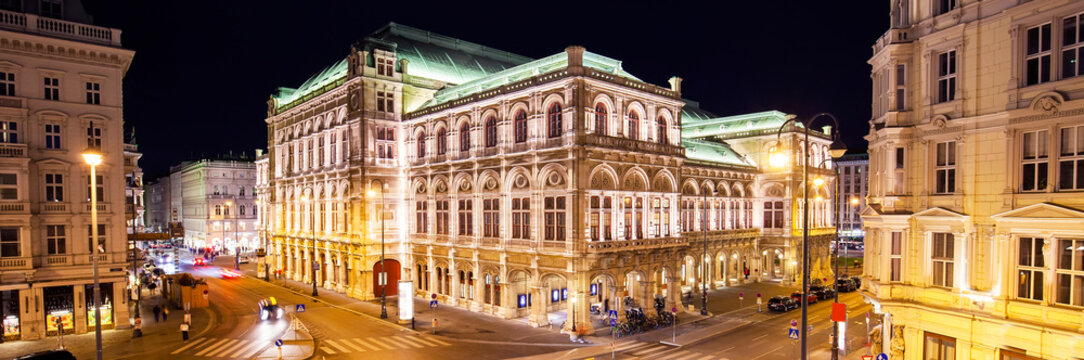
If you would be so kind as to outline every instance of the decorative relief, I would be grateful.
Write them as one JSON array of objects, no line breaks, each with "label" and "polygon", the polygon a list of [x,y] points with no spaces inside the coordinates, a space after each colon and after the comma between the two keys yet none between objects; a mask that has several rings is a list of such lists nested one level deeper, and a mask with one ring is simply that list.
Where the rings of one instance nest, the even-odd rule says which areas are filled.
[{"label": "decorative relief", "polygon": [[1061,105],[1061,102],[1051,96],[1044,96],[1036,101],[1034,107],[1033,105],[1033,110],[1040,111],[1049,116],[1053,116],[1057,114]]},{"label": "decorative relief", "polygon": [[444,193],[448,191],[447,185],[443,182],[439,182],[436,187],[436,192],[439,193]]},{"label": "decorative relief", "polygon": [[497,187],[497,181],[492,177],[487,179],[484,184],[484,189],[489,190],[495,190]]},{"label": "decorative relief", "polygon": [[467,192],[471,190],[471,186],[470,182],[466,181],[461,181],[459,188],[460,191]]},{"label": "decorative relief", "polygon": [[528,187],[528,182],[526,178],[522,175],[517,177],[513,183],[514,187],[516,188],[520,188],[520,189]]},{"label": "decorative relief", "polygon": [[421,194],[425,194],[426,192],[426,186],[423,184],[419,184],[416,189],[416,193]]},{"label": "decorative relief", "polygon": [[551,173],[547,180],[547,184],[551,186],[558,186],[563,184],[564,183],[563,178],[559,173],[555,172]]}]

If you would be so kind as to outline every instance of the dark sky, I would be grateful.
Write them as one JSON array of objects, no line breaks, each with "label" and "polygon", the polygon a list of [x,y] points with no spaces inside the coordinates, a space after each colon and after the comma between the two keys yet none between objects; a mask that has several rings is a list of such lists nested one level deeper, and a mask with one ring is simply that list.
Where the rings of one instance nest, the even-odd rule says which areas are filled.
[{"label": "dark sky", "polygon": [[346,55],[351,43],[392,21],[535,58],[560,52],[569,45],[583,45],[590,51],[622,60],[626,70],[647,82],[664,86],[671,75],[684,77],[683,96],[700,102],[703,108],[723,116],[774,109],[805,117],[825,110],[839,117],[849,149],[864,148],[870,109],[869,59],[873,41],[888,28],[888,0],[837,1],[767,0],[748,2],[724,1],[687,3],[672,1],[644,4],[618,1],[565,3],[510,1],[488,4],[444,0],[433,5],[406,1],[323,2],[319,1],[141,1],[85,0],[95,24],[122,29],[122,45],[137,52],[124,81],[126,127],[135,126],[147,180],[167,174],[169,166],[198,156],[266,148],[266,99],[277,86],[296,87],[308,77]]}]

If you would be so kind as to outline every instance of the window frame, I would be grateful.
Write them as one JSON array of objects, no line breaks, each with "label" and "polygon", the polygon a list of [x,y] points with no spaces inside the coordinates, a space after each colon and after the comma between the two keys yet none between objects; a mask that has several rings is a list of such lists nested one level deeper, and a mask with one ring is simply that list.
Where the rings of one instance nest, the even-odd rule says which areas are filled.
[{"label": "window frame", "polygon": [[[1076,125],[1074,126],[1064,126],[1058,128],[1057,172],[1056,176],[1057,180],[1057,189],[1060,191],[1077,191],[1084,190],[1084,125]],[[1069,155],[1065,152],[1066,144],[1065,134],[1066,130],[1070,130],[1072,145]],[[1063,171],[1066,162],[1070,163],[1070,173],[1068,178]],[[1065,179],[1076,180],[1071,182],[1070,186],[1066,186]]]},{"label": "window frame", "polygon": [[528,137],[528,117],[525,110],[519,110],[514,117],[514,121],[515,143],[523,143],[527,141]]},{"label": "window frame", "polygon": [[0,143],[13,143],[11,144],[19,143],[19,125],[18,121],[12,120],[5,120],[0,122]]},{"label": "window frame", "polygon": [[[0,228],[0,258],[21,257],[20,227],[16,226],[4,226]],[[11,235],[12,232],[15,238],[12,239],[7,237],[7,235]],[[14,254],[7,253],[13,249],[14,250]]]},{"label": "window frame", "polygon": [[45,226],[45,231],[46,255],[66,255],[68,251],[67,243],[66,226],[62,224],[50,224]]},{"label": "window frame", "polygon": [[547,109],[548,138],[555,138],[559,137],[563,134],[564,128],[563,130],[562,107],[560,103],[554,103]]},{"label": "window frame", "polygon": [[[951,342],[952,355],[953,356],[947,359],[955,359],[956,343],[957,343],[955,338],[950,337],[929,332],[924,332],[923,347],[923,359],[933,359],[941,360],[946,359],[943,352],[947,351],[945,344],[947,342]],[[930,349],[926,345],[930,339],[935,339],[938,346],[938,353],[935,358],[930,356],[929,352],[934,349]]]},{"label": "window frame", "polygon": [[460,126],[459,133],[459,152],[469,152],[471,145],[471,136],[470,132],[471,127],[469,123],[465,122]]},{"label": "window frame", "polygon": [[491,116],[486,119],[485,124],[485,139],[486,141],[485,145],[487,148],[491,148],[497,146],[498,142],[498,126],[496,118],[497,117]]},{"label": "window frame", "polygon": [[[1040,237],[1022,236],[1016,239],[1016,254],[1017,261],[1014,262],[1015,272],[1020,282],[1017,283],[1015,295],[1017,299],[1043,302],[1044,274],[1046,270],[1045,259],[1042,248],[1045,239]],[[1025,253],[1025,243],[1028,245]],[[1023,283],[1027,282],[1026,289]]]},{"label": "window frame", "polygon": [[61,125],[53,123],[46,123],[43,128],[45,149],[56,150],[62,150],[62,134]]},{"label": "window frame", "polygon": [[12,70],[4,69],[6,70],[0,70],[0,96],[9,96],[13,97],[16,96],[16,73]]},{"label": "window frame", "polygon": [[43,100],[59,101],[59,87],[60,89],[59,77],[55,77],[51,76],[43,76]]},{"label": "window frame", "polygon": [[904,244],[902,231],[891,231],[889,238],[889,282],[902,282],[903,260],[903,248]]},{"label": "window frame", "polygon": [[935,169],[934,173],[935,177],[935,181],[934,194],[954,194],[956,191],[957,176],[956,178],[957,150],[956,141],[939,142],[935,144]]},{"label": "window frame", "polygon": [[[1053,41],[1053,28],[1050,22],[1028,27],[1024,32],[1024,53],[1023,72],[1024,86],[1031,86],[1049,82],[1053,80],[1053,71],[1051,68],[1053,64],[1053,47],[1051,44]],[[1035,40],[1039,42],[1035,46],[1034,52],[1031,51],[1032,31],[1036,31]],[[1035,78],[1033,80],[1030,66],[1034,61],[1036,68]]]},{"label": "window frame", "polygon": [[[1039,130],[1021,132],[1020,170],[1021,174],[1018,188],[1020,192],[1041,192],[1046,190],[1050,183],[1049,174],[1050,161],[1049,150],[1049,130],[1045,129]],[[1028,138],[1029,134],[1034,134],[1034,156],[1029,157],[1028,152]],[[1029,177],[1028,176],[1029,172],[1033,174],[1032,189],[1027,187]],[[1028,166],[1034,166],[1030,172]]]},{"label": "window frame", "polygon": [[[1056,244],[1056,262],[1054,266],[1054,286],[1053,303],[1059,306],[1067,306],[1079,308],[1084,307],[1084,239],[1078,238],[1055,238]],[[1068,290],[1063,294],[1062,284],[1068,278]],[[1068,258],[1069,264],[1065,264],[1066,256],[1065,249],[1071,249]]]},{"label": "window frame", "polygon": [[[930,236],[930,260],[931,268],[930,275],[932,280],[931,285],[936,287],[951,288],[955,287],[955,275],[956,271],[955,262],[955,244],[954,233],[934,232]],[[939,265],[941,277],[938,276],[938,269]],[[937,246],[940,240],[943,246]],[[938,256],[940,250],[941,256]]]},{"label": "window frame", "polygon": [[511,213],[513,218],[512,223],[512,231],[511,238],[521,240],[530,240],[530,196],[521,195],[519,196],[514,196],[511,200]]},{"label": "window frame", "polygon": [[937,56],[935,84],[936,84],[935,93],[936,97],[934,103],[939,104],[952,102],[956,100],[956,94],[958,87],[957,74],[959,57],[956,49],[950,49],[938,53]]},{"label": "window frame", "polygon": [[88,80],[85,81],[86,87],[86,103],[94,105],[101,105],[101,82],[97,81]]},{"label": "window frame", "polygon": [[56,172],[46,172],[43,177],[44,202],[65,202],[64,195],[64,174]]},{"label": "window frame", "polygon": [[594,114],[595,126],[594,131],[596,134],[603,135],[608,135],[607,131],[608,115],[608,110],[605,105],[601,101],[595,105]]}]

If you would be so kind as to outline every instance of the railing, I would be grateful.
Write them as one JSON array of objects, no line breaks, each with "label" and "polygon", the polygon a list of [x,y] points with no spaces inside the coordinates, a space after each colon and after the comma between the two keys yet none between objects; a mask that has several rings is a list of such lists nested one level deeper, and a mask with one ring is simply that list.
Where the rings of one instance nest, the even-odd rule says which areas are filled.
[{"label": "railing", "polygon": [[[100,212],[108,212],[109,210],[109,204],[105,203],[100,203],[100,201],[97,205],[97,211]],[[88,213],[91,212],[91,204],[87,203],[86,205],[85,203],[85,209],[84,211]]]},{"label": "railing", "polygon": [[72,260],[70,255],[49,255],[45,257],[45,266],[68,266],[72,264]]},{"label": "railing", "polygon": [[47,202],[42,204],[41,209],[42,212],[54,213],[59,212],[68,212],[68,204],[61,202]]},{"label": "railing", "polygon": [[23,98],[4,96],[0,96],[0,107],[23,108]]},{"label": "railing", "polygon": [[527,239],[510,239],[508,242],[508,247],[512,249],[534,249],[534,241]]},{"label": "railing", "polygon": [[121,46],[120,39],[121,30],[90,25],[45,17],[41,17],[37,15],[0,10],[0,27],[8,28],[29,33],[41,34],[113,46]]},{"label": "railing", "polygon": [[491,237],[484,237],[480,239],[480,246],[492,248],[497,248],[500,242],[500,239]]},{"label": "railing", "polygon": [[879,52],[887,46],[891,44],[910,42],[909,35],[909,31],[906,29],[900,29],[894,28],[889,30],[876,40],[873,46],[873,53],[875,54]]},{"label": "railing", "polygon": [[558,250],[565,251],[570,243],[571,242],[564,241],[542,241],[542,246],[540,247],[544,250]]},{"label": "railing", "polygon": [[29,268],[30,265],[29,258],[23,257],[17,257],[15,258],[0,258],[0,269],[10,269],[25,268]]},{"label": "railing", "polygon": [[660,247],[683,246],[688,243],[680,237],[667,237],[665,238],[637,239],[631,240],[604,241],[588,242],[587,247],[590,251],[601,252],[608,252],[626,250],[634,250],[655,247]]},{"label": "railing", "polygon": [[0,157],[25,157],[26,153],[27,145],[25,144],[2,143],[0,146]]},{"label": "railing", "polygon": [[19,203],[0,203],[0,213],[23,213],[27,212],[27,207],[28,203],[21,202]]},{"label": "railing", "polygon": [[458,246],[470,246],[474,244],[474,237],[472,236],[457,236],[455,239],[454,244]]},{"label": "railing", "polygon": [[585,137],[587,145],[591,145],[603,147],[616,148],[626,150],[657,154],[675,156],[680,156],[684,155],[684,148],[677,146],[636,140],[625,138],[615,137],[600,135],[590,135]]}]

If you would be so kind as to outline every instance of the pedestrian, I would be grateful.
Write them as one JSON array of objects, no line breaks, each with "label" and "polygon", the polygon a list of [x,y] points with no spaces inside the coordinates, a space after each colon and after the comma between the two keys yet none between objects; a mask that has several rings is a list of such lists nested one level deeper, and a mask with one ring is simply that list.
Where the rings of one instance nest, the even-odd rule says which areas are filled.
[{"label": "pedestrian", "polygon": [[166,306],[162,308],[162,321],[167,321],[168,312],[168,306]]},{"label": "pedestrian", "polygon": [[748,268],[746,267],[744,270],[745,279],[747,280],[749,276],[750,273]]},{"label": "pedestrian", "polygon": [[191,324],[191,314],[187,312],[184,314],[183,323],[190,324]]},{"label": "pedestrian", "polygon": [[152,310],[154,314],[155,320],[157,322],[159,321],[159,317],[161,312],[161,308],[159,305],[155,305],[153,309]]},{"label": "pedestrian", "polygon": [[180,325],[180,330],[182,334],[182,341],[187,341],[189,336],[189,325],[186,323],[182,322]]}]

